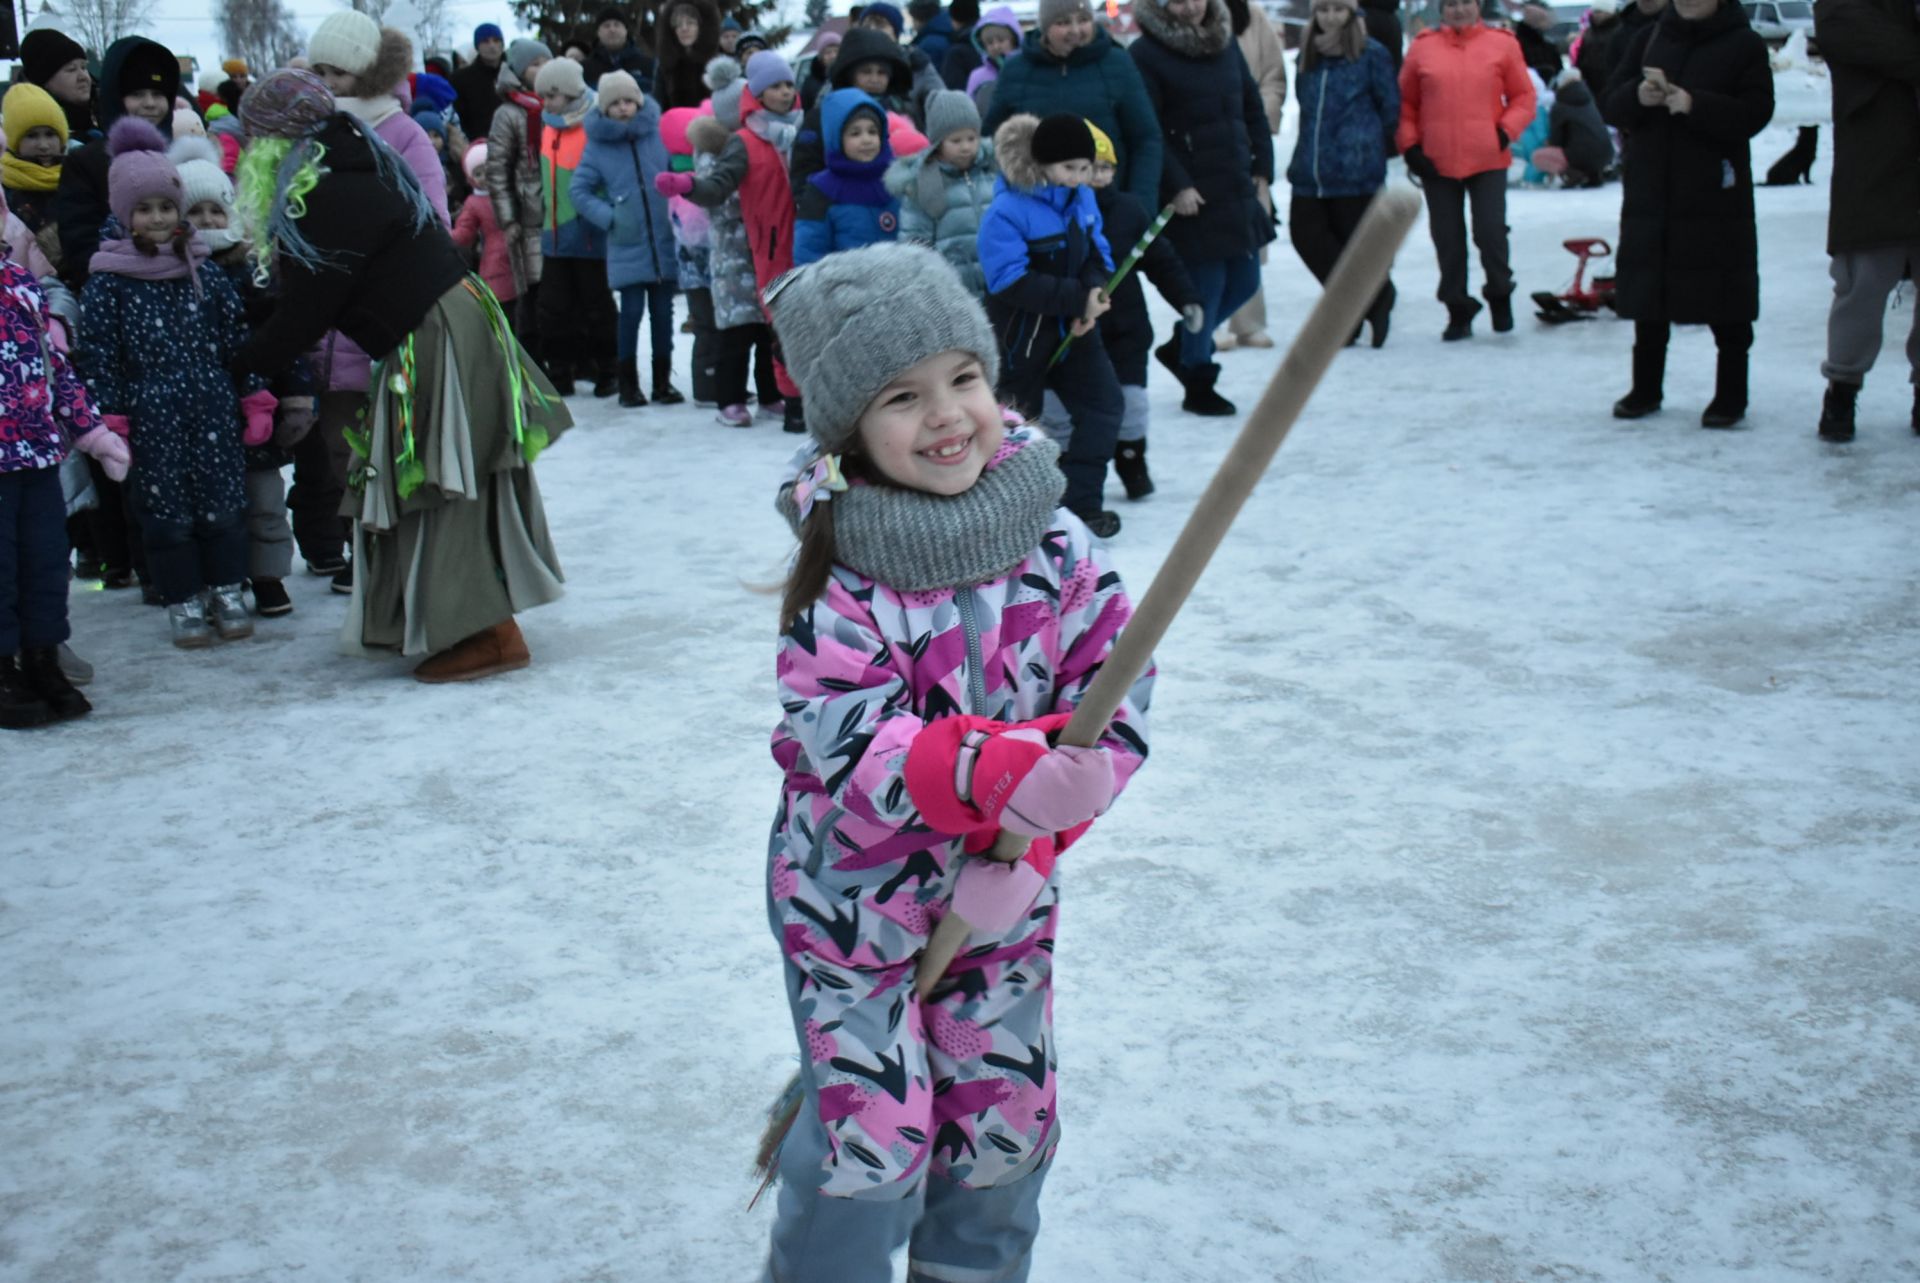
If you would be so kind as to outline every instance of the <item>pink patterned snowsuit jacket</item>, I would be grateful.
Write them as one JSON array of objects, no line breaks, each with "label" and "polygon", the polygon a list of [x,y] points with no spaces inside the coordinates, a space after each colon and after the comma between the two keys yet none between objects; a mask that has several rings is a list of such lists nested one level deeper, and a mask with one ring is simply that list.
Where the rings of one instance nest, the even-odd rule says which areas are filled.
[{"label": "pink patterned snowsuit jacket", "polygon": [[[1080,521],[1062,509],[1037,547],[1008,575],[971,588],[903,594],[837,565],[826,594],[781,637],[777,669],[783,712],[772,749],[787,778],[772,837],[769,882],[772,917],[789,964],[788,985],[812,1103],[827,1137],[819,1192],[839,1196],[905,1197],[927,1173],[977,1189],[1022,1178],[1051,1156],[1057,1142],[1051,1011],[1052,952],[1058,912],[1057,867],[1026,917],[999,939],[973,938],[923,1008],[912,996],[915,960],[950,895],[962,839],[931,830],[916,810],[903,774],[910,745],[926,722],[965,712],[1012,723],[1075,707],[1132,611],[1124,587]],[[1144,759],[1151,671],[1135,685],[1103,741],[1122,786]]]}]

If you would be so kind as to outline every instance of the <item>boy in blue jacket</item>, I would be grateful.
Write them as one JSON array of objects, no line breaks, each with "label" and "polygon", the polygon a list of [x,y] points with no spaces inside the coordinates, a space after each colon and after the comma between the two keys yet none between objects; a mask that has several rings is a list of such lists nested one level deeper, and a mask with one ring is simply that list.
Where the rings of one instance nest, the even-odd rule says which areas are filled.
[{"label": "boy in blue jacket", "polygon": [[897,238],[899,202],[885,186],[884,177],[893,160],[886,113],[876,100],[859,88],[843,88],[828,94],[821,106],[822,135],[825,149],[825,167],[810,176],[799,194],[795,212],[794,266],[815,262],[827,254]]},{"label": "boy in blue jacket", "polygon": [[[1065,406],[1074,426],[1059,463],[1067,482],[1063,503],[1103,539],[1119,532],[1120,516],[1104,508],[1103,495],[1107,464],[1114,456],[1124,403],[1118,380],[1095,325],[1111,305],[1103,289],[1115,266],[1090,186],[1096,152],[1092,134],[1084,119],[1066,113],[1039,118],[1024,114],[1009,118],[995,134],[994,148],[1001,175],[978,235],[979,258],[988,293],[987,310],[1003,350],[1001,395],[1031,420],[1040,418],[1045,390],[1053,390]],[[1074,340],[1058,365],[1050,364],[1055,351],[1069,334]]]}]

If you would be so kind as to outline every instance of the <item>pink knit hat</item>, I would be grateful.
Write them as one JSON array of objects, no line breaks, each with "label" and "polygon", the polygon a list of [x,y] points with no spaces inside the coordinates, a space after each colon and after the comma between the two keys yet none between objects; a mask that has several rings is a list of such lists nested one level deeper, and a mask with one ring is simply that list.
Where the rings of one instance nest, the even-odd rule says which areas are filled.
[{"label": "pink knit hat", "polygon": [[126,115],[114,123],[108,134],[107,151],[110,161],[108,184],[110,209],[126,234],[132,234],[132,211],[143,199],[171,199],[184,215],[184,187],[177,170],[166,154],[167,142],[156,127],[144,120]]}]

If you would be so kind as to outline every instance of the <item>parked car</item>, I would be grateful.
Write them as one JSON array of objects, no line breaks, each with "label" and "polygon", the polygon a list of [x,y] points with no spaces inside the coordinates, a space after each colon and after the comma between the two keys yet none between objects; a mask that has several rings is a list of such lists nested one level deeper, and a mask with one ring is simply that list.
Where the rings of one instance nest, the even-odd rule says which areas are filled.
[{"label": "parked car", "polygon": [[1795,31],[1804,30],[1810,39],[1813,34],[1814,21],[1811,0],[1745,0],[1741,6],[1755,32],[1770,43],[1779,44],[1791,38]]}]

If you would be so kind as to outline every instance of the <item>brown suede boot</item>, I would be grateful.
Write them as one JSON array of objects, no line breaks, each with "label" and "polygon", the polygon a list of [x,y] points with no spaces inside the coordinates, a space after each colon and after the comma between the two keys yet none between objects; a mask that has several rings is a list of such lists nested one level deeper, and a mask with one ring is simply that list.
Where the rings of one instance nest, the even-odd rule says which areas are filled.
[{"label": "brown suede boot", "polygon": [[510,618],[502,623],[468,637],[446,650],[424,660],[412,673],[416,680],[433,684],[475,680],[523,668],[530,664],[530,652],[514,619]]}]

